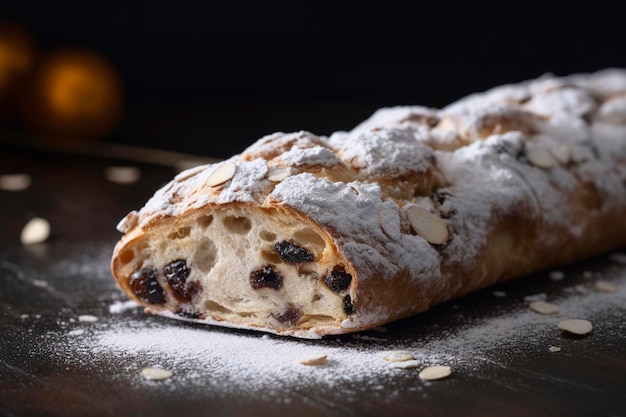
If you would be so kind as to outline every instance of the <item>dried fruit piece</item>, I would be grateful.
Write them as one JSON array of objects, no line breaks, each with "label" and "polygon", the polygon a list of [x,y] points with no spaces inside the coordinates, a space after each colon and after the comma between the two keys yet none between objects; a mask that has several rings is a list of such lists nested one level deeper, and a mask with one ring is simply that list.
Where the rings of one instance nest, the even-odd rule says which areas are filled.
[{"label": "dried fruit piece", "polygon": [[169,378],[173,376],[173,372],[169,370],[163,368],[157,367],[146,367],[141,370],[141,374],[145,379],[152,380],[164,380]]},{"label": "dried fruit piece", "polygon": [[396,351],[391,351],[387,352],[383,355],[383,359],[386,361],[393,362],[401,362],[405,361],[414,360],[415,358],[414,357],[410,352],[401,350],[394,350]]},{"label": "dried fruit piece", "polygon": [[327,355],[325,354],[313,354],[315,355],[310,355],[302,358],[298,360],[299,363],[304,365],[313,366],[317,366],[326,364],[327,360]]},{"label": "dried fruit piece", "polygon": [[178,297],[185,301],[191,301],[192,297],[201,290],[201,285],[198,281],[187,282],[187,278],[189,277],[191,271],[187,265],[185,260],[179,259],[168,263],[163,269],[163,273],[168,284],[175,292]]},{"label": "dried fruit piece", "polygon": [[343,304],[344,310],[345,311],[347,315],[351,315],[355,313],[355,309],[353,304],[352,303],[350,295],[346,295],[343,300]]},{"label": "dried fruit piece", "polygon": [[206,182],[209,186],[213,187],[221,185],[233,178],[236,171],[236,165],[229,163],[224,163],[217,168],[209,177]]},{"label": "dried fruit piece", "polygon": [[427,241],[432,244],[441,244],[447,241],[449,236],[447,225],[443,220],[425,208],[415,205],[410,205],[405,209],[408,220],[412,228],[416,233]]},{"label": "dried fruit piece", "polygon": [[157,279],[157,269],[143,268],[131,275],[130,280],[130,286],[134,294],[142,301],[153,304],[164,304],[166,300],[165,299],[164,292]]},{"label": "dried fruit piece", "polygon": [[269,288],[276,289],[280,288],[282,284],[282,278],[280,274],[276,271],[269,265],[268,265],[259,270],[253,271],[250,275],[250,284],[253,289]]},{"label": "dried fruit piece", "polygon": [[584,335],[589,333],[592,331],[593,327],[591,322],[587,320],[581,319],[568,319],[561,321],[558,325],[558,329],[570,333],[577,335]]},{"label": "dried fruit piece", "polygon": [[558,314],[560,311],[559,307],[553,304],[544,301],[538,300],[540,301],[534,301],[529,304],[529,308],[533,311],[537,313],[547,315]]},{"label": "dried fruit piece", "polygon": [[280,258],[284,261],[290,264],[299,264],[314,261],[314,255],[307,250],[292,243],[287,241],[275,243],[274,248]]},{"label": "dried fruit piece", "polygon": [[284,324],[292,325],[296,324],[302,315],[302,311],[294,307],[288,307],[273,316],[277,319],[277,320]]},{"label": "dried fruit piece", "polygon": [[598,290],[605,292],[618,292],[619,288],[614,284],[610,282],[602,280],[599,280],[594,283],[594,287]]},{"label": "dried fruit piece", "polygon": [[436,365],[438,366],[431,366],[427,367],[420,371],[419,376],[422,380],[429,381],[436,380],[448,377],[451,373],[451,368],[448,366]]},{"label": "dried fruit piece", "polygon": [[352,280],[352,276],[348,273],[342,267],[336,268],[328,274],[323,278],[325,285],[335,293],[339,294],[347,290],[350,286]]},{"label": "dried fruit piece", "polygon": [[48,239],[50,232],[50,226],[49,222],[45,219],[39,217],[35,217],[26,223],[24,227],[21,232],[20,239],[23,244],[27,245],[32,244],[41,243]]}]

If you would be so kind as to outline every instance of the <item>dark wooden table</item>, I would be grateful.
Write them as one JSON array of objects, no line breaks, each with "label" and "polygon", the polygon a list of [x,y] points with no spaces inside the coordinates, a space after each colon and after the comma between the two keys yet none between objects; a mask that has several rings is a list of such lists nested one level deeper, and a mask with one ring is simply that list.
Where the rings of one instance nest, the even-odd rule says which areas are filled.
[{"label": "dark wooden table", "polygon": [[[0,414],[10,416],[198,416],[202,415],[251,416],[277,415],[324,416],[626,416],[626,267],[619,256],[609,254],[561,269],[562,274],[545,272],[472,294],[416,317],[396,322],[376,331],[315,341],[287,340],[246,331],[215,328],[150,316],[135,308],[113,314],[110,307],[126,300],[110,276],[108,261],[119,234],[115,229],[116,222],[130,210],[141,206],[156,189],[176,173],[171,167],[121,159],[29,150],[13,144],[0,146],[0,174],[24,172],[32,176],[32,185],[24,191],[0,191]],[[130,329],[138,335],[161,334],[171,328],[185,337],[207,338],[207,354],[215,356],[215,363],[206,358],[173,361],[156,342],[148,361],[140,349],[104,349],[97,342],[104,336],[114,337],[116,329]],[[248,365],[265,361],[266,346],[284,346],[286,352],[316,348],[340,353],[337,360],[314,370],[267,369],[256,381],[237,380],[255,376],[220,363],[243,346],[257,346],[260,352],[245,351]],[[53,231],[46,243],[22,246],[18,237],[26,221],[35,216],[48,219]],[[408,349],[422,362],[417,369],[383,369],[378,354],[392,349]],[[595,331],[584,337],[569,337],[556,329],[557,322],[572,314],[592,321]],[[119,184],[104,179],[103,172],[107,166],[131,164],[140,168],[142,176],[136,184]],[[444,380],[426,382],[417,377],[420,368],[438,361],[452,366],[453,374]],[[143,367],[160,361],[175,373],[167,381],[147,381],[138,374]],[[544,316],[529,311],[528,302],[542,297],[562,307],[561,314]],[[602,292],[593,285],[600,279],[616,285],[618,292]],[[78,324],[80,315],[94,316],[98,322]],[[211,340],[230,341],[229,346],[209,345]],[[360,357],[364,360],[361,373],[353,370]],[[549,352],[549,346],[561,347],[561,352]],[[181,352],[197,352],[189,347],[181,346]],[[299,377],[309,371],[311,378]],[[342,368],[347,361],[353,368]]]}]

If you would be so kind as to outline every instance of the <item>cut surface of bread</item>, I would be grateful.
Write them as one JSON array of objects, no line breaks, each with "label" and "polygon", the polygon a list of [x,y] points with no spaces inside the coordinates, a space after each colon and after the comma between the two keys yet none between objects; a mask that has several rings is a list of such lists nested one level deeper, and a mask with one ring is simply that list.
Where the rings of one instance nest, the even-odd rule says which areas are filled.
[{"label": "cut surface of bread", "polygon": [[580,260],[626,244],[626,70],[610,69],[594,73],[544,77],[477,93],[441,109],[412,106],[384,108],[350,131],[320,137],[309,132],[277,133],[261,138],[241,153],[221,162],[184,170],[160,190],[138,211],[131,211],[117,227],[124,234],[114,249],[111,272],[122,289],[150,312],[181,319],[307,338],[365,330],[427,310],[432,306],[489,285]]}]

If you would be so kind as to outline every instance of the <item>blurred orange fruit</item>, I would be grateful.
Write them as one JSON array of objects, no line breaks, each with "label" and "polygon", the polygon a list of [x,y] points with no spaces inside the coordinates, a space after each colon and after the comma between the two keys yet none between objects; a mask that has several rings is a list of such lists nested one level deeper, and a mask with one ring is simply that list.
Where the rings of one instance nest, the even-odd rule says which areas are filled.
[{"label": "blurred orange fruit", "polygon": [[30,33],[22,27],[15,23],[3,21],[0,21],[0,118],[5,119],[13,112],[17,93],[24,78],[32,69],[35,63],[37,52],[36,42]]},{"label": "blurred orange fruit", "polygon": [[61,137],[77,139],[103,139],[117,127],[121,114],[123,102],[123,90],[120,78],[114,66],[104,57],[90,50],[65,48],[51,51],[42,58],[25,87],[20,104],[20,115],[26,129],[32,133],[49,137]]}]

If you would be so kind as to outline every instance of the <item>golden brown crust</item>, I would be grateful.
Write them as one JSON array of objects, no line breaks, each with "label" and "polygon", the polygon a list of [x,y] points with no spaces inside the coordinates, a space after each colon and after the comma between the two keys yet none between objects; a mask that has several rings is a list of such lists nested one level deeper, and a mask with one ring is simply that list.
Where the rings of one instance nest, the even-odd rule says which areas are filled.
[{"label": "golden brown crust", "polygon": [[[626,71],[608,70],[590,74],[541,78],[472,95],[440,110],[412,106],[382,109],[350,132],[338,132],[323,138],[307,132],[277,133],[263,138],[242,153],[222,163],[186,170],[162,189],[137,213],[129,215],[119,228],[125,233],[113,252],[112,271],[121,288],[152,311],[174,315],[182,308],[196,320],[302,337],[317,337],[372,328],[425,310],[434,305],[496,283],[549,268],[568,264],[626,244],[626,99]],[[176,299],[175,288],[189,288],[166,280],[163,266],[184,255],[191,272],[190,279],[203,289],[185,302]],[[166,301],[156,305],[140,298],[130,284],[132,273],[153,265]],[[247,277],[270,264],[283,281],[274,288],[260,288]],[[291,251],[303,249],[315,259],[293,262],[275,245],[287,241]],[[210,246],[208,267],[197,254],[197,245]],[[351,278],[348,288],[339,285],[347,276]],[[231,246],[239,258],[227,254]]]}]

